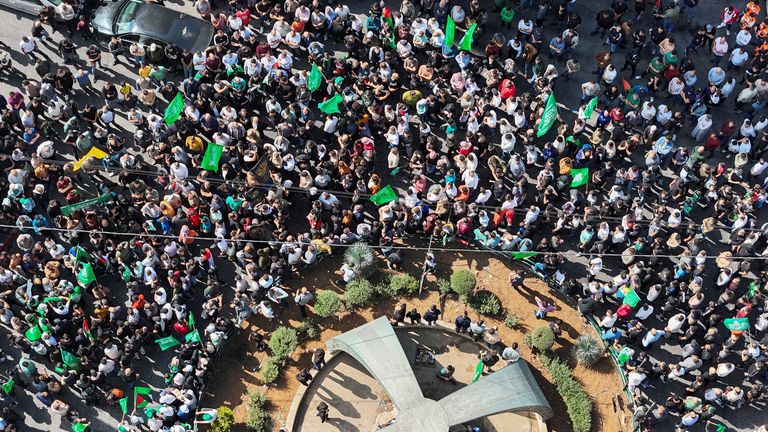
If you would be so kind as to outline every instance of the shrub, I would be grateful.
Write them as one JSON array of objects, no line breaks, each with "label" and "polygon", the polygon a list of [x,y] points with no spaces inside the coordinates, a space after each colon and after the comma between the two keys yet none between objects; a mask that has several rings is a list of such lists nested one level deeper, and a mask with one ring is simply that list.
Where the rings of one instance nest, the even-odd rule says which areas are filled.
[{"label": "shrub", "polygon": [[520,319],[519,315],[512,313],[510,313],[505,317],[504,324],[507,327],[511,329],[516,327],[519,323]]},{"label": "shrub", "polygon": [[261,380],[263,384],[267,385],[271,384],[276,381],[279,376],[281,367],[280,363],[283,361],[273,356],[270,356],[263,364],[260,370],[261,376]]},{"label": "shrub", "polygon": [[437,281],[437,283],[438,289],[442,296],[445,296],[449,294],[453,291],[449,280],[442,278]]},{"label": "shrub", "polygon": [[501,310],[501,304],[499,299],[494,293],[487,291],[482,291],[471,297],[470,304],[478,314],[486,316],[494,316],[499,314]]},{"label": "shrub", "polygon": [[405,295],[414,295],[418,291],[419,285],[419,281],[414,277],[408,274],[397,274],[391,276],[389,282],[391,291],[397,293],[401,293]]},{"label": "shrub", "polygon": [[467,270],[460,270],[453,272],[450,278],[450,283],[452,290],[458,294],[463,302],[468,302],[476,286],[476,279],[474,274]]},{"label": "shrub", "polygon": [[318,330],[311,318],[307,318],[296,326],[296,331],[300,337],[313,338],[317,336]]},{"label": "shrub", "polygon": [[342,305],[339,295],[335,292],[326,290],[318,293],[316,299],[314,306],[314,310],[317,315],[323,318],[327,318],[336,315],[340,309]]},{"label": "shrub", "polygon": [[540,358],[552,377],[557,387],[558,392],[565,402],[570,420],[572,424],[574,432],[589,432],[591,429],[591,420],[592,402],[579,383],[573,378],[572,373],[569,367],[557,358],[548,354],[542,354]]},{"label": "shrub", "polygon": [[248,391],[247,412],[245,423],[249,430],[256,432],[270,432],[271,428],[271,421],[268,412],[268,401],[266,397],[256,390]]},{"label": "shrub", "polygon": [[234,423],[234,414],[232,410],[228,407],[222,406],[217,409],[217,417],[215,421],[211,424],[210,432],[229,432],[231,427]]},{"label": "shrub", "polygon": [[527,334],[524,339],[524,343],[528,346],[537,350],[542,353],[548,350],[553,346],[555,339],[554,332],[548,327],[540,327],[535,329],[532,333]]},{"label": "shrub", "polygon": [[390,281],[386,281],[378,284],[374,287],[374,292],[378,295],[385,299],[393,299],[398,295],[397,291],[392,290],[398,287],[391,285],[393,284],[387,283]]},{"label": "shrub", "polygon": [[368,277],[375,271],[376,265],[376,258],[372,248],[368,245],[364,243],[358,242],[347,248],[344,255],[344,261],[355,273],[357,277],[364,278]]},{"label": "shrub", "polygon": [[364,279],[357,279],[347,284],[344,294],[344,304],[351,308],[364,307],[370,304],[374,289],[373,285],[368,281]]},{"label": "shrub", "polygon": [[283,360],[291,355],[298,345],[298,335],[296,330],[292,328],[281,326],[273,331],[269,339],[268,344],[273,356],[280,360]]},{"label": "shrub", "polygon": [[591,336],[584,334],[586,335],[581,335],[577,338],[573,347],[573,354],[579,364],[582,364],[586,366],[592,366],[602,357],[603,351],[601,343]]}]

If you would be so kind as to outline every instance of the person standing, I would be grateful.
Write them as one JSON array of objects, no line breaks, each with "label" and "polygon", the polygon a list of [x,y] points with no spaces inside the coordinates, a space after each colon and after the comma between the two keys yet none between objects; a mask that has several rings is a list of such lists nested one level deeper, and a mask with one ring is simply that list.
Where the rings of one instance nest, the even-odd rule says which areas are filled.
[{"label": "person standing", "polygon": [[313,378],[309,370],[310,369],[303,368],[296,376],[296,378],[298,382],[305,386],[309,386],[309,384]]},{"label": "person standing", "polygon": [[424,314],[424,319],[429,326],[433,326],[439,318],[441,313],[440,309],[438,309],[436,305],[432,305]]},{"label": "person standing", "polygon": [[324,367],[326,363],[325,358],[325,351],[321,348],[317,348],[313,350],[312,360],[313,368],[319,371]]},{"label": "person standing", "polygon": [[317,410],[317,414],[316,414],[320,419],[322,424],[323,423],[324,423],[328,420],[329,416],[329,407],[326,402],[322,401],[318,404],[318,405],[316,409]]},{"label": "person standing", "polygon": [[30,37],[24,36],[19,44],[22,54],[29,56],[31,60],[35,61],[39,59],[35,52],[38,48],[37,44],[34,38]]},{"label": "person standing", "polygon": [[306,307],[314,298],[313,294],[305,287],[302,287],[297,293],[294,298],[294,300],[298,307],[303,318],[307,317]]}]

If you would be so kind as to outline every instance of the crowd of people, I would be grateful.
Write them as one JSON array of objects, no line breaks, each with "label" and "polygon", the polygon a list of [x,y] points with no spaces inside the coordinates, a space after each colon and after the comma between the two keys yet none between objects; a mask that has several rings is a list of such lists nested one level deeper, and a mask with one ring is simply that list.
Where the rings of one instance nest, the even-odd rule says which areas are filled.
[{"label": "crowd of people", "polygon": [[[179,342],[167,376],[167,388],[150,395],[149,411],[128,410],[121,428],[182,431],[191,423],[218,347],[231,328],[254,312],[273,318],[273,306],[294,299],[304,315],[313,298],[310,289],[288,294],[277,285],[324,255],[360,241],[376,246],[392,268],[399,268],[407,251],[396,245],[404,236],[431,236],[447,247],[456,242],[525,255],[578,299],[579,312],[597,316],[604,338],[622,350],[637,422],[650,430],[671,416],[681,431],[731,409],[764,403],[768,334],[765,226],[759,216],[767,197],[768,121],[763,113],[768,94],[768,23],[758,3],[727,5],[719,16],[702,16],[700,0],[614,1],[580,7],[575,0],[404,1],[390,8],[376,1],[363,16],[336,1],[194,0],[194,12],[216,29],[211,46],[201,53],[168,46],[93,42],[90,4],[64,1],[57,8],[45,8],[18,46],[39,76],[24,76],[18,88],[0,98],[4,197],[0,217],[6,241],[0,256],[1,320],[24,355],[3,387],[5,430],[21,430],[12,407],[21,388],[84,431],[89,423],[59,395],[64,383],[88,404],[114,404],[144,388],[135,363],[159,350],[156,341],[171,337]],[[581,108],[552,113],[549,102],[581,90]],[[579,281],[567,248],[587,259],[587,279]],[[228,259],[243,271],[234,281],[220,275],[219,265]],[[120,62],[135,74],[122,81],[105,72]],[[179,93],[184,105],[176,120],[163,111]],[[724,318],[746,318],[750,329],[728,331]],[[386,192],[393,185],[398,195],[375,206],[369,198]],[[41,53],[41,44],[56,50],[65,64],[57,64]],[[355,278],[355,268],[344,267],[341,284]],[[631,291],[641,298],[635,307],[623,300]],[[504,360],[515,361],[520,354],[513,349]],[[219,157],[210,158],[210,146],[221,149]],[[575,182],[577,172],[586,174],[587,182]],[[203,324],[196,338],[195,313]],[[585,12],[600,6],[593,21]],[[571,80],[592,76],[574,88]],[[441,312],[428,310],[433,323]],[[599,47],[595,54],[578,46]]]}]

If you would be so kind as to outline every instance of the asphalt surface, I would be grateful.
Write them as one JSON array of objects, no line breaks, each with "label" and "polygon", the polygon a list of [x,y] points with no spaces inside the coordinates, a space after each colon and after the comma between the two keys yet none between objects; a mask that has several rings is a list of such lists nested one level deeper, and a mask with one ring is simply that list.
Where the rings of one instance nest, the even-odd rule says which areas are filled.
[{"label": "asphalt surface", "polygon": [[[577,109],[581,95],[579,86],[583,82],[594,77],[590,72],[594,69],[593,55],[604,48],[598,36],[588,36],[594,26],[594,14],[611,3],[607,0],[578,1],[574,9],[582,16],[581,40],[574,53],[581,61],[582,70],[574,76],[570,82],[559,80],[555,86],[556,99],[561,105],[560,115],[567,121],[574,119],[567,109]],[[0,41],[8,45],[15,67],[21,74],[7,79],[0,77],[0,93],[7,94],[10,89],[20,87],[21,77],[38,78],[29,60],[18,52],[18,43],[22,36],[30,34],[32,19],[0,8]],[[50,418],[49,412],[41,407],[27,394],[20,398],[20,411],[24,413],[24,421],[29,430],[52,431],[69,429]],[[723,422],[736,430],[752,431],[767,418],[764,410],[745,407],[737,411],[726,410],[722,412]],[[66,398],[76,409],[93,420],[92,428],[96,431],[112,431],[116,426],[119,415],[119,409],[104,410],[102,406],[97,410],[80,406],[74,402],[77,398]],[[150,351],[149,356],[140,361],[139,371],[147,382],[156,386],[162,384],[162,374],[166,369],[170,355]],[[114,82],[135,81],[136,73],[122,64],[111,66],[110,55],[105,53],[104,63],[106,67],[98,78]],[[712,1],[702,1],[696,13],[697,23],[718,23],[724,2]],[[720,241],[727,241],[727,233],[716,231],[710,233],[704,247],[710,255],[717,255],[724,247]],[[586,257],[568,253],[569,263],[565,266],[569,273],[584,278]],[[500,29],[497,15],[489,11],[489,24],[475,46],[482,47],[489,38]],[[741,117],[732,113],[732,99],[715,112],[715,125],[719,127],[723,119]],[[666,344],[653,349],[653,356],[660,359],[671,359],[677,352],[678,347]],[[700,76],[705,75],[709,68],[710,56],[703,52],[694,59]],[[678,49],[686,47],[691,36],[687,29],[679,26],[675,33]],[[193,13],[192,1],[179,1],[165,3],[169,8]],[[54,63],[61,64],[61,60],[54,46],[41,45],[43,54]],[[612,277],[620,268],[620,264],[605,258],[604,277]],[[692,145],[688,132],[691,126],[690,121],[679,135],[677,143]],[[682,384],[676,383],[657,389],[658,396],[666,397],[669,391],[682,389]],[[350,7],[354,13],[364,13],[370,3],[366,2],[350,2]],[[220,275],[226,282],[234,273],[227,263],[221,263]],[[9,348],[7,338],[0,338],[0,346],[18,361],[18,354]],[[613,64],[620,68],[624,61],[624,55],[620,50],[614,57]],[[88,43],[75,38],[80,56],[83,57]],[[705,272],[705,280],[714,280],[718,270],[713,266]],[[131,132],[123,116],[118,112],[117,124],[127,129],[126,134]],[[531,17],[535,14],[531,9],[517,12],[516,20],[522,16]],[[530,90],[521,79],[516,81],[518,92]],[[650,56],[647,51],[637,70],[644,70]],[[634,24],[650,27],[653,21],[648,17]],[[293,207],[299,215],[306,203],[296,202]],[[298,228],[305,229],[303,217],[299,217],[294,220]],[[547,41],[554,33],[551,25],[547,25]],[[672,430],[671,423],[664,423],[659,430]],[[400,2],[387,1],[387,5],[396,8]],[[700,209],[693,217],[698,220],[702,218]],[[58,41],[62,36],[58,33],[53,33],[54,40]],[[91,95],[84,100],[98,100]],[[302,68],[301,63],[297,63],[295,68]],[[405,183],[394,183],[403,188]],[[382,171],[386,181],[389,177]],[[160,108],[166,105],[159,101]],[[638,81],[628,79],[633,84]],[[566,250],[573,245],[568,243]],[[764,216],[765,209],[759,215]]]}]

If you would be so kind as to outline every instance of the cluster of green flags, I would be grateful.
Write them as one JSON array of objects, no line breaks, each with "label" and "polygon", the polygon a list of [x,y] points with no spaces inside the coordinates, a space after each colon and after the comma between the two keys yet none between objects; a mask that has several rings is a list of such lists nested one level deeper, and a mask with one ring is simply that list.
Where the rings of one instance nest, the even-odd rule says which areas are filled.
[{"label": "cluster of green flags", "polygon": [[[473,23],[467,30],[459,43],[459,50],[471,51],[475,32],[477,27],[477,23]],[[448,48],[452,46],[455,39],[455,23],[451,16],[448,14],[444,36],[444,47]]]},{"label": "cluster of green flags", "polygon": [[[190,312],[187,322],[190,328],[190,332],[185,335],[185,342],[190,343],[200,342],[200,335],[198,330],[196,327],[196,322],[193,313]],[[162,352],[181,344],[174,336],[171,335],[157,340],[156,341],[160,348]]]}]

